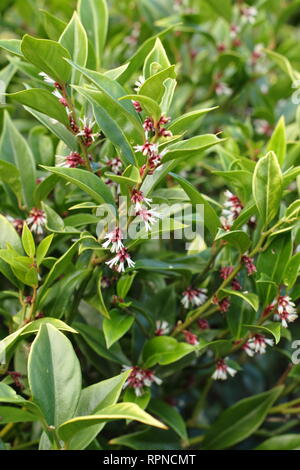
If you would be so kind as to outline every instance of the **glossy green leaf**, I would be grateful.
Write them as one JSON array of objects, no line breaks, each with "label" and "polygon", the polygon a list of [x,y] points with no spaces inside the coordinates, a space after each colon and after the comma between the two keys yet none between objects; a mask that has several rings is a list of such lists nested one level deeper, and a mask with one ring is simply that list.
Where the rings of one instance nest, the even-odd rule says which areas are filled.
[{"label": "glossy green leaf", "polygon": [[274,388],[269,391],[241,400],[225,410],[213,424],[203,440],[203,449],[210,450],[226,449],[245,439],[258,429],[264,421],[268,411],[276,400],[282,391],[283,387],[279,386]]},{"label": "glossy green leaf", "polygon": [[40,243],[37,248],[36,255],[36,261],[38,267],[43,261],[51,245],[54,235],[52,234],[43,239]]},{"label": "glossy green leaf", "polygon": [[174,159],[184,158],[186,159],[193,156],[197,155],[207,149],[222,142],[224,140],[218,138],[213,134],[204,134],[206,135],[196,136],[178,143],[172,144],[167,148],[167,151],[163,158],[163,163]]},{"label": "glossy green leaf", "polygon": [[107,348],[110,348],[112,344],[113,344],[125,335],[125,334],[131,327],[134,321],[134,316],[130,315],[126,312],[118,309],[112,309],[109,313],[110,318],[105,318],[103,322],[103,331],[106,342]]},{"label": "glossy green leaf", "polygon": [[[83,389],[81,393],[77,408],[75,412],[75,416],[84,416],[92,414],[97,414],[97,412],[106,407],[115,404],[118,400],[123,388],[125,382],[130,372],[130,369],[116,376],[89,386]],[[71,450],[78,450],[85,449],[89,444],[105,426],[105,423],[99,423],[76,433],[70,441],[68,447]]]},{"label": "glossy green leaf", "polygon": [[89,39],[93,45],[95,53],[96,63],[96,68],[99,69],[101,64],[103,55],[103,51],[106,39],[108,27],[108,11],[107,7],[106,0],[79,0],[78,7],[80,18],[86,30]]},{"label": "glossy green leaf", "polygon": [[23,225],[22,236],[22,244],[25,251],[28,256],[32,258],[35,254],[35,244],[33,236],[31,232],[28,228],[27,224],[26,223]]},{"label": "glossy green leaf", "polygon": [[2,215],[0,213],[0,248],[6,248],[8,243],[16,250],[22,255],[23,251],[21,240],[18,234],[11,223]]},{"label": "glossy green leaf", "polygon": [[188,112],[172,121],[168,127],[169,130],[175,135],[180,134],[187,131],[200,117],[209,112],[213,110],[217,109],[217,107],[213,107],[211,108],[205,108],[192,111]]},{"label": "glossy green leaf", "polygon": [[185,423],[182,417],[174,406],[169,405],[163,401],[158,399],[152,399],[148,408],[150,412],[157,416],[177,433],[183,440],[187,440],[187,432]]},{"label": "glossy green leaf", "polygon": [[119,149],[127,163],[135,164],[135,155],[132,146],[141,143],[142,139],[142,126],[138,124],[135,117],[126,110],[124,108],[121,104],[106,93],[90,89],[86,89],[81,87],[75,87],[75,89],[93,105],[94,113],[97,123],[103,132],[117,149]]},{"label": "glossy green leaf", "polygon": [[276,155],[278,159],[280,166],[282,166],[284,162],[286,154],[286,141],[285,120],[283,115],[279,120],[268,143],[267,148],[268,151],[273,151]]},{"label": "glossy green leaf", "polygon": [[1,39],[0,42],[0,48],[2,48],[7,51],[18,56],[22,57],[21,44],[21,40],[17,39]]},{"label": "glossy green leaf", "polygon": [[70,341],[58,330],[49,324],[44,324],[41,328],[31,348],[28,367],[28,376],[30,388],[33,396],[33,401],[39,405],[43,413],[48,424],[56,426],[73,417],[79,400],[81,389],[81,374],[79,362],[76,356]]},{"label": "glossy green leaf", "polygon": [[241,298],[246,302],[256,311],[258,310],[259,306],[259,300],[257,295],[253,293],[244,292],[236,290],[230,289],[222,289],[220,292],[226,296],[229,295],[233,295]]},{"label": "glossy green leaf", "polygon": [[[88,41],[86,32],[76,11],[73,16],[63,32],[60,37],[59,42],[69,53],[74,63],[84,67],[86,65],[88,54]],[[73,69],[71,76],[71,84],[78,84],[80,80],[80,74]]]},{"label": "glossy green leaf", "polygon": [[253,176],[253,195],[259,212],[265,224],[268,225],[276,215],[278,211],[282,192],[282,176],[276,155],[272,152],[269,152],[266,156],[262,158],[257,162]]},{"label": "glossy green leaf", "polygon": [[140,95],[147,96],[151,98],[158,103],[159,103],[162,98],[165,91],[164,82],[169,78],[176,78],[175,70],[175,66],[173,65],[169,67],[158,72],[151,76],[143,83],[138,92]]},{"label": "glossy green leaf", "polygon": [[114,206],[115,205],[113,197],[111,192],[107,185],[103,182],[101,178],[92,173],[82,169],[74,168],[67,168],[49,167],[43,166],[44,169],[53,173],[64,179],[70,183],[74,184],[92,197],[96,202],[101,203],[105,202]]},{"label": "glossy green leaf", "polygon": [[293,287],[296,282],[297,278],[300,273],[300,253],[296,253],[295,255],[291,257],[286,265],[283,278],[284,283],[288,286],[289,290]]},{"label": "glossy green leaf", "polygon": [[299,434],[283,434],[268,438],[257,447],[256,446],[255,450],[261,450],[270,451],[274,450],[278,451],[283,450],[300,450],[300,438]]},{"label": "glossy green leaf", "polygon": [[130,94],[131,95],[126,95],[121,98],[119,98],[120,101],[129,99],[134,101],[138,101],[140,103],[143,110],[156,121],[158,121],[162,114],[160,106],[151,98],[150,97],[139,94],[134,95]]},{"label": "glossy green leaf", "polygon": [[190,353],[195,352],[196,348],[188,343],[178,342],[175,338],[164,336],[158,336],[151,339],[145,344],[142,355],[145,368],[152,367],[156,364],[165,365],[175,362]]},{"label": "glossy green leaf", "polygon": [[8,96],[24,105],[33,109],[41,113],[47,114],[51,118],[60,122],[66,126],[68,126],[69,122],[67,114],[64,106],[60,104],[57,98],[47,90],[42,89],[38,88],[33,88],[25,90],[18,92],[9,94]]},{"label": "glossy green leaf", "polygon": [[9,162],[4,160],[0,160],[0,179],[3,183],[7,184],[14,193],[17,198],[19,205],[21,204],[22,200],[22,190],[21,177],[19,169],[13,164]]},{"label": "glossy green leaf", "polygon": [[68,443],[73,436],[78,432],[89,427],[99,423],[123,419],[135,420],[151,426],[157,427],[162,429],[166,429],[166,426],[141,409],[136,405],[132,403],[118,403],[120,404],[115,404],[102,409],[95,415],[76,417],[60,425],[58,432],[61,439]]},{"label": "glossy green leaf", "polygon": [[33,195],[36,184],[36,177],[34,157],[26,141],[16,128],[13,123],[7,112],[5,112],[3,129],[0,144],[0,153],[1,159],[13,164],[19,169],[22,186],[22,192],[24,201],[29,208],[34,204]]},{"label": "glossy green leaf", "polygon": [[177,181],[184,190],[187,195],[190,199],[193,205],[198,204],[204,204],[204,223],[206,227],[214,238],[216,234],[220,223],[220,221],[216,213],[207,200],[202,194],[197,191],[197,190],[191,183],[181,176],[177,175],[174,173],[170,173],[173,178]]},{"label": "glossy green leaf", "polygon": [[59,83],[68,81],[70,77],[71,69],[70,65],[63,58],[70,58],[69,52],[61,45],[55,41],[43,39],[37,39],[27,34],[22,38],[21,51],[27,60]]},{"label": "glossy green leaf", "polygon": [[15,407],[4,406],[0,406],[0,425],[8,423],[30,422],[38,420],[37,416],[29,412],[20,409]]},{"label": "glossy green leaf", "polygon": [[236,248],[238,248],[241,253],[245,253],[248,249],[251,243],[251,241],[248,234],[242,230],[234,230],[226,231],[220,228],[215,238],[215,240],[221,240],[225,241],[232,246]]}]

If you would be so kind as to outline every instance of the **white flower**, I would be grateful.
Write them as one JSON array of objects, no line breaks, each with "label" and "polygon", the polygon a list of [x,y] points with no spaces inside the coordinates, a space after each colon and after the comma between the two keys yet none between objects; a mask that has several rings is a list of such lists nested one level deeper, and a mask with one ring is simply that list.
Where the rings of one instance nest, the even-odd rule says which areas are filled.
[{"label": "white flower", "polygon": [[218,82],[215,87],[215,91],[218,96],[224,95],[225,96],[229,96],[232,94],[232,90],[226,83],[222,82]]},{"label": "white flower", "polygon": [[244,7],[241,9],[242,21],[244,23],[254,24],[256,20],[257,13],[257,9],[254,7]]},{"label": "white flower", "polygon": [[156,383],[157,385],[161,385],[162,381],[160,378],[156,377],[152,371],[147,369],[143,369],[137,366],[130,368],[127,366],[123,366],[122,370],[125,371],[129,369],[132,369],[130,374],[127,380],[123,386],[123,388],[130,387],[134,389],[136,396],[141,396],[144,391],[144,387],[151,387],[152,383]]},{"label": "white flower", "polygon": [[249,341],[245,344],[248,344],[248,346],[254,353],[263,354],[266,352],[266,348],[268,344],[271,347],[275,346],[274,345],[274,341],[271,339],[266,338],[265,336],[260,334],[256,334],[255,336],[248,340]]},{"label": "white flower", "polygon": [[39,75],[43,78],[44,82],[49,84],[53,86],[55,86],[55,85],[57,82],[50,77],[45,73],[44,72],[40,72]]},{"label": "white flower", "polygon": [[169,323],[167,321],[163,320],[160,320],[156,322],[156,326],[155,335],[157,336],[161,336],[166,335],[169,333],[170,329]]},{"label": "white flower", "polygon": [[255,353],[255,352],[252,347],[250,341],[248,340],[242,347],[242,348],[246,353],[248,356],[253,357]]},{"label": "white flower", "polygon": [[143,144],[134,146],[135,153],[136,152],[140,152],[145,156],[151,156],[153,152],[154,153],[158,152],[158,146],[157,144],[147,141]]},{"label": "white flower", "polygon": [[181,303],[183,304],[184,308],[188,309],[190,305],[195,306],[199,306],[203,304],[207,299],[207,289],[203,288],[196,288],[188,287],[183,293],[183,298],[182,296]]},{"label": "white flower", "polygon": [[226,199],[224,203],[223,204],[224,207],[222,211],[222,214],[220,218],[222,224],[225,229],[230,229],[234,221],[238,216],[243,208],[243,206],[239,198],[228,190],[227,189],[224,193],[226,197]]},{"label": "white flower", "polygon": [[145,80],[144,76],[141,75],[137,78],[139,79],[135,81],[135,85],[134,90],[137,92],[135,93],[139,93],[141,86],[144,84]]},{"label": "white flower", "polygon": [[287,296],[279,296],[277,300],[277,312],[274,317],[274,320],[280,320],[282,324],[282,326],[286,328],[288,327],[288,323],[295,321],[298,317],[294,302],[292,302],[290,297],[286,295]]},{"label": "white flower", "polygon": [[226,380],[228,375],[232,377],[236,376],[237,370],[234,369],[227,365],[224,359],[220,359],[217,363],[216,368],[213,374],[212,373],[212,378],[215,380]]},{"label": "white flower", "polygon": [[140,190],[133,188],[132,192],[131,193],[131,201],[135,206],[135,211],[138,211],[142,209],[144,203],[149,206],[152,201],[152,199],[144,197],[143,192]]},{"label": "white flower", "polygon": [[120,272],[124,272],[125,270],[125,262],[127,262],[127,266],[130,267],[134,267],[135,263],[132,260],[126,248],[122,247],[117,253],[115,257],[105,263],[112,269],[114,268],[112,267],[116,267],[117,271]]},{"label": "white flower", "polygon": [[104,238],[107,239],[102,245],[103,248],[108,249],[111,244],[110,252],[115,253],[122,249],[124,246],[122,242],[123,236],[122,232],[120,228],[116,227],[116,228],[107,234]]},{"label": "white flower", "polygon": [[151,230],[151,226],[157,221],[157,219],[161,218],[161,216],[157,211],[150,209],[145,208],[141,208],[140,210],[136,212],[136,215],[143,221],[145,225],[146,231],[150,231]]},{"label": "white flower", "polygon": [[26,220],[26,222],[31,231],[39,235],[43,233],[43,229],[46,223],[46,215],[44,211],[36,208],[34,208],[30,210],[29,216]]}]

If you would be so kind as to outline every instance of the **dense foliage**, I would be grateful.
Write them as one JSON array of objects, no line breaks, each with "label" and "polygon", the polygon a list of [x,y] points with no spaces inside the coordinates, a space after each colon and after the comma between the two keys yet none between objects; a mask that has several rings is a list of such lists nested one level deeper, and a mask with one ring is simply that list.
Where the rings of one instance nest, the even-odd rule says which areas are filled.
[{"label": "dense foliage", "polygon": [[77,1],[2,0],[0,7],[1,90],[0,195],[0,449],[294,449],[300,448],[300,331],[297,311],[300,297],[300,163],[299,118],[300,60],[298,52],[300,11],[299,0],[221,0],[81,0]]}]

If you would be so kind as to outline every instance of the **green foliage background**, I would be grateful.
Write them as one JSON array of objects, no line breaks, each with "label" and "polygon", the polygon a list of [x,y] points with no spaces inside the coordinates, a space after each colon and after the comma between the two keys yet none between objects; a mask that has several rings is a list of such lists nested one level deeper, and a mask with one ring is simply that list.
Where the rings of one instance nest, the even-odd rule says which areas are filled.
[{"label": "green foliage background", "polygon": [[[4,449],[228,449],[300,449],[300,368],[291,358],[300,335],[299,319],[284,328],[266,308],[279,296],[288,295],[299,310],[300,185],[299,102],[300,74],[299,41],[300,0],[217,1],[213,0],[84,0],[78,1],[2,0],[0,7],[0,83],[1,87],[0,138],[0,355],[6,355],[0,370],[0,447]],[[204,204],[205,236],[186,251],[184,240],[154,240],[125,243],[136,266],[121,274],[112,272],[105,263],[110,254],[101,246],[104,237],[96,233],[97,209],[104,202],[115,204],[117,183],[129,201],[132,188],[140,189],[156,203],[181,203]],[[151,136],[167,152],[153,176],[140,171],[146,160],[133,146],[144,144],[143,120],[150,115],[156,123],[164,112],[172,120],[165,125],[174,135],[170,137]],[[38,73],[44,72],[57,82],[77,121],[87,115],[95,119],[96,140],[88,149],[73,131],[64,108]],[[131,386],[124,389],[131,370],[121,371],[123,366],[149,369],[164,382],[144,388],[138,397]],[[243,208],[228,231],[220,222],[227,188],[238,197]],[[242,346],[258,332],[277,343],[265,353],[248,358]],[[32,207],[43,211],[47,220],[41,234],[33,234],[29,223],[18,231],[15,220],[27,221]],[[182,294],[189,287],[207,289],[208,302],[183,309]],[[218,359],[223,359],[239,373],[225,381],[212,380]],[[59,166],[57,156],[66,157],[72,150],[81,153],[83,163],[78,170]],[[146,79],[137,98],[144,112],[138,114],[129,101],[136,96],[134,83],[142,74]],[[121,156],[122,174],[113,174],[106,160]],[[248,277],[243,258],[245,254],[253,259],[257,271]],[[170,329],[166,335],[155,336],[156,322],[167,321]],[[253,22],[246,21],[243,8],[257,8]],[[229,278],[221,280],[220,269],[229,266],[235,268]],[[230,308],[224,313],[216,303],[230,298]],[[230,282],[237,276],[243,290],[233,290]],[[187,342],[186,329],[196,337],[197,345]],[[208,319],[209,329],[199,328],[199,319]]]}]

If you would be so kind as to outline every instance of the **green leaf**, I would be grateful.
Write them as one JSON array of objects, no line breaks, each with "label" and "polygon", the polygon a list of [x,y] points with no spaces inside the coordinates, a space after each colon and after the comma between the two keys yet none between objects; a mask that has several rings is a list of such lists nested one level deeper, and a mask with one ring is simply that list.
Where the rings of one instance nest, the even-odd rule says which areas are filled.
[{"label": "green leaf", "polygon": [[187,159],[194,156],[207,149],[222,142],[225,139],[219,139],[213,134],[204,134],[206,135],[196,136],[191,138],[171,145],[167,148],[167,151],[163,158],[164,163],[171,160],[181,158]]},{"label": "green leaf", "polygon": [[148,405],[151,398],[151,391],[149,390],[144,390],[142,394],[138,396],[136,394],[134,388],[130,387],[127,387],[123,396],[123,402],[127,402],[134,403],[143,409],[146,409]]},{"label": "green leaf", "polygon": [[97,304],[98,309],[104,317],[110,319],[110,315],[105,304],[102,293],[101,285],[102,273],[101,274],[98,280],[97,289],[99,303],[98,301]]},{"label": "green leaf", "polygon": [[150,77],[144,82],[140,88],[138,93],[141,95],[147,96],[151,98],[158,103],[159,103],[163,96],[165,91],[164,82],[169,78],[176,78],[175,66],[173,65],[155,74]]},{"label": "green leaf", "polygon": [[205,4],[217,15],[220,16],[230,23],[231,22],[232,14],[232,4],[231,0],[224,0],[226,1],[220,3],[220,1],[218,0],[205,0]]},{"label": "green leaf", "polygon": [[66,126],[69,126],[69,122],[65,108],[59,102],[57,98],[53,94],[46,90],[39,88],[33,88],[25,90],[19,92],[8,94],[9,97],[19,102],[24,105],[44,114],[47,114],[47,116],[60,122]]},{"label": "green leaf", "polygon": [[267,155],[259,160],[256,165],[253,176],[253,195],[259,212],[265,225],[268,225],[276,215],[278,211],[282,192],[282,176],[276,155],[272,152],[268,152]]},{"label": "green leaf", "polygon": [[22,241],[23,247],[26,253],[29,257],[33,258],[35,254],[35,244],[33,236],[26,223],[24,223],[22,233]]},{"label": "green leaf", "polygon": [[95,415],[77,417],[69,420],[59,426],[58,432],[61,439],[68,443],[73,436],[78,432],[89,427],[99,423],[124,419],[135,420],[151,426],[157,427],[162,429],[166,429],[166,426],[141,409],[136,404],[130,403],[118,403],[120,404],[115,404],[102,409]]},{"label": "green leaf", "polygon": [[43,25],[47,34],[49,38],[55,41],[57,41],[66,27],[66,22],[48,12],[48,11],[41,9],[40,8],[40,12],[42,16],[43,20]]},{"label": "green leaf", "polygon": [[141,124],[138,124],[135,116],[130,113],[117,101],[108,94],[100,91],[78,87],[74,88],[93,105],[94,114],[97,122],[102,131],[117,149],[119,149],[127,163],[135,164],[135,155],[132,146],[141,143],[143,136],[143,130]]},{"label": "green leaf", "polygon": [[33,334],[39,331],[40,326],[44,324],[49,323],[58,329],[74,333],[78,332],[72,328],[62,321],[54,318],[44,317],[43,318],[33,321],[27,324],[13,333],[7,336],[2,340],[0,342],[0,354],[5,353],[7,361],[8,362],[12,353],[20,340],[23,339],[24,336]]},{"label": "green leaf", "polygon": [[156,121],[158,121],[162,114],[160,106],[151,98],[150,97],[138,94],[134,95],[135,94],[126,95],[121,98],[119,98],[120,101],[128,99],[132,100],[137,101],[142,105],[143,110]]},{"label": "green leaf", "polygon": [[87,33],[89,39],[93,45],[95,53],[96,63],[96,69],[99,69],[102,61],[104,47],[106,39],[108,27],[108,11],[107,7],[106,0],[79,0],[78,9],[81,21],[84,26]]},{"label": "green leaf", "polygon": [[187,440],[188,437],[185,423],[182,417],[179,413],[176,408],[167,404],[163,401],[158,399],[152,399],[148,408],[150,412],[157,416],[164,422],[174,430],[183,440]]},{"label": "green leaf", "polygon": [[103,332],[105,337],[107,348],[110,348],[112,344],[118,341],[131,327],[134,321],[134,316],[130,315],[124,311],[116,309],[109,311],[110,319],[106,318],[103,321]]},{"label": "green leaf", "polygon": [[203,449],[210,450],[226,449],[245,439],[256,431],[264,421],[268,411],[279,396],[283,389],[283,386],[273,388],[269,391],[243,399],[224,411],[213,424],[203,440]]},{"label": "green leaf", "polygon": [[[75,416],[83,416],[93,414],[95,414],[102,409],[117,402],[121,393],[125,382],[130,373],[130,369],[114,377],[97,383],[83,389],[81,393],[77,408],[75,412]],[[68,448],[71,450],[80,450],[86,448],[90,443],[104,427],[106,423],[100,423],[78,432],[74,435],[69,444]]]},{"label": "green leaf", "polygon": [[294,285],[300,272],[300,253],[296,253],[295,255],[290,258],[286,265],[284,273],[283,280],[284,284],[287,285],[288,289],[291,289]]},{"label": "green leaf", "polygon": [[23,54],[27,60],[59,83],[66,82],[69,80],[71,72],[71,67],[63,58],[70,58],[69,52],[61,45],[55,41],[43,39],[37,39],[27,34],[22,38],[21,49]]},{"label": "green leaf", "polygon": [[20,238],[18,234],[11,223],[2,215],[0,213],[0,248],[6,248],[8,242],[16,251],[18,251],[21,255],[23,252],[23,250]]},{"label": "green leaf", "polygon": [[209,231],[214,238],[220,225],[220,221],[215,211],[211,206],[205,197],[197,191],[197,190],[191,183],[181,176],[177,175],[174,172],[169,174],[178,182],[185,192],[190,199],[193,205],[200,204],[204,204],[204,222],[205,226]]},{"label": "green leaf", "polygon": [[281,336],[281,326],[280,322],[272,322],[262,325],[242,325],[251,330],[257,331],[260,331],[272,334],[275,340],[275,343],[278,344],[280,340]]},{"label": "green leaf", "polygon": [[[68,50],[72,58],[72,61],[77,64],[84,67],[86,65],[88,54],[88,41],[86,32],[78,16],[77,12],[74,12],[72,17],[70,21],[63,32],[58,42],[67,50]],[[78,84],[80,80],[80,74],[73,69],[71,77],[71,84]]]},{"label": "green leaf", "polygon": [[143,75],[146,79],[160,70],[168,68],[171,65],[168,58],[165,50],[159,38],[157,38],[154,45],[153,49],[149,53],[144,62],[143,71]]},{"label": "green leaf", "polygon": [[21,40],[17,39],[1,39],[0,42],[0,48],[2,48],[7,51],[15,55],[22,57],[23,55],[21,49]]},{"label": "green leaf", "polygon": [[266,450],[264,451],[274,450],[278,451],[283,450],[300,450],[300,438],[299,434],[283,434],[268,438],[257,447],[256,446],[255,450]]},{"label": "green leaf", "polygon": [[63,168],[42,166],[45,170],[49,171],[71,183],[74,184],[91,196],[95,201],[101,204],[105,202],[114,206],[115,204],[112,194],[110,190],[107,185],[103,182],[101,178],[92,173],[82,169],[74,168]]},{"label": "green leaf", "polygon": [[135,277],[136,273],[132,273],[128,274],[123,274],[120,278],[117,283],[117,296],[123,299],[126,297],[131,287]]},{"label": "green leaf", "polygon": [[19,169],[13,164],[3,160],[0,160],[0,179],[3,183],[8,184],[10,188],[14,193],[17,198],[19,205],[21,205],[22,197],[22,190],[21,177]]},{"label": "green leaf", "polygon": [[291,64],[287,58],[280,54],[274,51],[268,50],[266,49],[265,51],[270,58],[288,75],[292,82],[296,82],[300,78],[300,74],[296,70],[295,71],[291,65]]},{"label": "green leaf", "polygon": [[196,110],[186,113],[172,121],[168,128],[174,135],[180,134],[187,131],[201,116],[209,112],[218,108],[216,105],[215,107],[209,108],[205,108]]},{"label": "green leaf", "polygon": [[234,230],[226,231],[220,228],[215,238],[215,240],[223,240],[230,244],[232,246],[236,248],[238,248],[241,253],[245,253],[248,249],[251,243],[251,242],[250,238],[248,234],[242,230]]},{"label": "green leaf", "polygon": [[256,265],[258,272],[266,274],[270,280],[276,282],[278,285],[282,281],[287,264],[292,254],[292,250],[291,233],[282,233],[284,234],[277,235],[267,249],[259,255]]},{"label": "green leaf", "polygon": [[286,139],[285,120],[283,115],[279,120],[277,124],[267,145],[267,151],[274,151],[278,159],[280,166],[282,166],[284,162],[286,154]]},{"label": "green leaf", "polygon": [[108,360],[122,365],[124,364],[128,365],[129,363],[128,359],[123,353],[119,345],[120,344],[114,344],[108,351],[103,333],[103,332],[89,325],[82,323],[76,322],[72,324],[79,332],[82,336],[90,348],[94,351],[101,357],[103,357]]},{"label": "green leaf", "polygon": [[7,423],[31,422],[38,420],[37,416],[29,412],[20,409],[15,407],[4,406],[0,406],[0,425]]},{"label": "green leaf", "polygon": [[28,365],[28,376],[30,388],[33,396],[33,401],[39,405],[44,415],[48,425],[52,425],[57,426],[74,416],[81,390],[81,374],[79,362],[73,350],[72,344],[66,337],[50,324],[42,325],[36,338],[31,347]]},{"label": "green leaf", "polygon": [[240,291],[229,289],[223,289],[222,288],[221,293],[226,295],[225,296],[229,295],[233,295],[241,298],[251,306],[254,310],[254,311],[258,311],[259,305],[259,300],[257,295],[253,293],[248,293]]},{"label": "green leaf", "polygon": [[[31,114],[46,127],[55,135],[60,139],[72,150],[76,151],[78,150],[76,137],[63,125],[59,122],[53,122],[53,120],[45,114],[34,110],[30,107],[25,106],[23,108]],[[43,182],[38,185],[37,191],[40,185],[44,183]]]},{"label": "green leaf", "polygon": [[142,129],[140,119],[137,114],[132,104],[127,101],[120,101],[120,98],[124,97],[126,91],[117,81],[110,77],[105,74],[88,69],[80,66],[71,61],[68,61],[72,67],[76,69],[94,85],[96,86],[96,88],[114,100],[117,104],[122,106],[125,110],[131,114],[131,118],[136,127],[137,132],[142,133]]},{"label": "green leaf", "polygon": [[23,199],[30,209],[34,205],[33,195],[36,185],[36,177],[34,157],[26,141],[16,128],[10,118],[8,113],[5,110],[4,117],[4,121],[2,134],[0,142],[0,158],[16,166],[20,173],[20,177],[22,184]]},{"label": "green leaf", "polygon": [[157,449],[174,451],[174,449],[179,450],[181,449],[180,443],[175,433],[169,431],[167,432],[163,430],[155,429],[155,430],[150,428],[144,431],[140,431],[133,433],[128,434],[114,438],[108,442],[112,445],[123,446],[128,447],[135,450],[151,450],[156,451]]},{"label": "green leaf", "polygon": [[134,73],[142,67],[145,58],[150,51],[153,47],[157,38],[161,39],[165,36],[172,30],[174,26],[173,25],[153,36],[147,39],[138,49],[131,58],[129,62],[128,66],[124,72],[120,75],[118,79],[119,83],[123,84],[127,83]]},{"label": "green leaf", "polygon": [[146,368],[152,367],[156,364],[165,365],[170,364],[177,361],[188,354],[195,352],[197,348],[187,343],[179,342],[174,338],[166,336],[157,336],[147,341],[144,347],[142,355],[145,369]]},{"label": "green leaf", "polygon": [[63,274],[67,267],[70,263],[76,251],[78,246],[85,238],[81,238],[74,242],[72,246],[57,260],[55,262],[51,268],[43,284],[39,290],[38,295],[38,304],[43,300],[43,296],[46,292],[48,287],[62,274]]},{"label": "green leaf", "polygon": [[40,243],[37,248],[36,256],[36,260],[37,266],[41,266],[40,265],[43,261],[51,245],[54,235],[55,234],[51,234],[43,239]]}]

